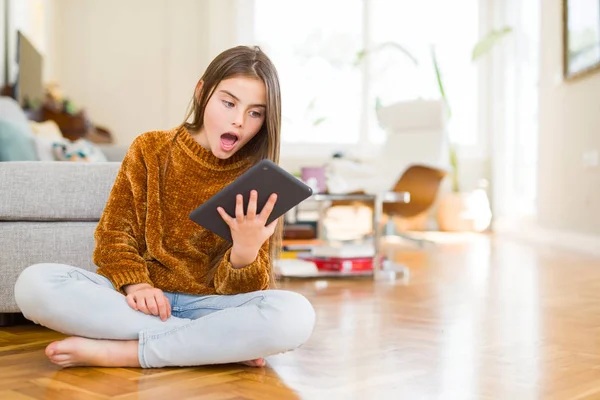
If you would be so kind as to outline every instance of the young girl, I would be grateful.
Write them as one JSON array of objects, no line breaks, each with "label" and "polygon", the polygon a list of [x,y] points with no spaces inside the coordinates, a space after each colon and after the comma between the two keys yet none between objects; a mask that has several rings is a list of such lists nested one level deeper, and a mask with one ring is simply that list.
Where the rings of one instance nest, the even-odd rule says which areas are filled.
[{"label": "young girl", "polygon": [[251,193],[247,210],[243,210],[243,200],[239,194],[235,215],[228,215],[221,209],[217,210],[231,229],[233,245],[189,220],[189,213],[231,182],[260,159],[268,158],[278,163],[281,119],[280,91],[277,73],[272,63],[260,49],[240,46],[225,51],[213,60],[196,86],[191,109],[184,124],[171,131],[148,132],[136,138],[123,161],[95,233],[96,246],[92,259],[98,267],[97,274],[72,266],[56,264],[36,264],[23,271],[14,287],[17,304],[27,319],[73,337],[49,344],[45,352],[52,362],[65,367],[82,365],[149,368],[242,362],[247,365],[261,367],[265,365],[263,357],[297,348],[310,337],[315,323],[315,314],[310,302],[295,292],[273,290],[272,262],[279,243],[281,229],[276,229],[277,222],[264,226],[277,198],[272,194],[263,210],[257,210],[257,192]]}]

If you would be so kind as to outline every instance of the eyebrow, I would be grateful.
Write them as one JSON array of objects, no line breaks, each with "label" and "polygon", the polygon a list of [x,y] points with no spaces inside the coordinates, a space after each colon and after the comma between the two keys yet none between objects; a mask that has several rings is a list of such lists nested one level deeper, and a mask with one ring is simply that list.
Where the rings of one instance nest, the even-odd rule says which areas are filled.
[{"label": "eyebrow", "polygon": [[[220,92],[222,92],[230,96],[236,100],[239,101],[241,100],[236,96],[230,92],[226,90],[221,89]],[[259,107],[266,108],[266,105],[264,104],[251,104],[250,107]]]}]

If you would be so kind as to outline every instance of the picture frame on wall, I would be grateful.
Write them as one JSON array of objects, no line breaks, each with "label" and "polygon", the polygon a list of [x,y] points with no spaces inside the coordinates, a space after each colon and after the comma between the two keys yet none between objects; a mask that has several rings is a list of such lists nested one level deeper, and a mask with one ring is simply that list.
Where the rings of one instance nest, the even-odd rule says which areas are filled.
[{"label": "picture frame on wall", "polygon": [[600,0],[563,0],[563,74],[566,79],[570,79],[582,76],[600,70]]}]

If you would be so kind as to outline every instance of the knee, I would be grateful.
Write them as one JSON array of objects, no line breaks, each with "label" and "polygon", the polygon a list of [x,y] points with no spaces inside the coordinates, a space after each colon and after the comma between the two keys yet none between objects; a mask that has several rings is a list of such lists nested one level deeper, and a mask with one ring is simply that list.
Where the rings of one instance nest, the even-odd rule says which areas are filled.
[{"label": "knee", "polygon": [[314,309],[310,302],[303,296],[297,293],[289,291],[272,291],[271,295],[267,296],[266,307],[270,311],[269,326],[271,333],[270,337],[274,341],[271,343],[283,351],[291,350],[301,346],[309,339],[315,326],[316,314]]},{"label": "knee", "polygon": [[18,307],[25,316],[30,319],[35,320],[34,316],[40,313],[44,313],[43,309],[47,303],[50,295],[50,289],[52,277],[63,271],[66,266],[58,264],[34,264],[23,270],[17,279],[14,288],[14,296]]}]

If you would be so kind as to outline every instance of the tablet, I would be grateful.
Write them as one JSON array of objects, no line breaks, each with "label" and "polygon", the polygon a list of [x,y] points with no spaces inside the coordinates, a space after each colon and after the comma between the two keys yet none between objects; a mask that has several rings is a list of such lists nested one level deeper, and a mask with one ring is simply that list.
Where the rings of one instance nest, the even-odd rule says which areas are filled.
[{"label": "tablet", "polygon": [[190,213],[189,218],[193,221],[228,241],[233,242],[230,229],[216,209],[221,206],[229,216],[235,217],[236,194],[243,194],[244,215],[247,210],[251,190],[256,190],[258,194],[257,207],[257,214],[261,212],[271,194],[276,193],[278,197],[274,208],[267,221],[266,225],[280,217],[313,194],[312,189],[307,185],[271,161],[266,159],[260,161],[231,183]]}]

